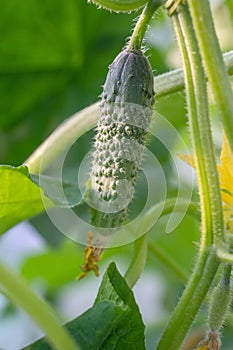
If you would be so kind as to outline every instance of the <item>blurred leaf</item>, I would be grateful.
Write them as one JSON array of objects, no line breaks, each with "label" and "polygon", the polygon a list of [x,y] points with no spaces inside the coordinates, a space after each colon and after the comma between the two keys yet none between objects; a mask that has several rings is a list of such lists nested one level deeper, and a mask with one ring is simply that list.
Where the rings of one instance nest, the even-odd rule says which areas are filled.
[{"label": "blurred leaf", "polygon": [[[121,317],[128,312],[128,308],[123,305],[118,305],[113,302],[109,301],[104,301],[97,304],[88,310],[83,314],[81,316],[66,324],[67,329],[69,330],[71,334],[77,342],[82,350],[98,350],[103,349],[102,346],[105,340],[113,330],[118,323]],[[25,348],[25,350],[50,350],[53,348],[46,342],[45,337]]]},{"label": "blurred leaf", "polygon": [[[44,203],[41,197],[41,192],[39,188],[32,181],[29,177],[28,168],[25,166],[23,166],[16,168],[6,165],[0,165],[0,182],[1,186],[0,197],[1,208],[0,213],[1,226],[0,233],[4,233],[8,229],[14,225],[26,219],[35,215],[44,210]],[[49,205],[50,201],[45,199]]]},{"label": "blurred leaf", "polygon": [[53,70],[61,68],[79,67],[83,60],[82,53],[82,41],[80,33],[81,25],[78,2],[74,0],[69,0],[65,1],[59,0],[48,0],[42,3],[35,0],[20,2],[16,0],[6,1],[8,0],[1,0],[1,13],[0,30],[4,35],[1,40],[0,51],[0,71],[6,73],[32,72],[44,70]]},{"label": "blurred leaf", "polygon": [[23,276],[29,280],[32,280],[39,277],[45,280],[49,289],[52,290],[56,289],[68,282],[74,280],[80,272],[80,267],[82,263],[83,257],[77,244],[70,242],[64,244],[61,248],[57,249],[52,249],[42,254],[33,256],[27,259],[22,267],[21,272]]},{"label": "blurred leaf", "polygon": [[0,73],[1,77],[0,88],[0,111],[1,115],[0,122],[0,127],[6,127],[21,116],[28,111],[47,96],[56,93],[65,86],[71,78],[71,71],[79,68],[83,61],[83,46],[82,39],[80,6],[79,1],[71,0],[51,0],[41,3],[35,0],[20,2],[16,0],[9,1],[4,0],[1,2],[0,25],[0,30],[4,33],[0,45]]},{"label": "blurred leaf", "polygon": [[68,208],[76,206],[80,204],[82,200],[82,196],[78,189],[77,184],[49,176],[45,175],[40,175],[31,174],[30,177],[34,183],[41,187],[47,197],[51,199],[55,205],[62,207],[68,207]]},{"label": "blurred leaf", "polygon": [[[15,62],[17,70],[13,68],[13,60],[10,61],[11,72],[1,72],[0,66],[0,130],[2,127],[0,138],[0,156],[1,162],[17,165],[23,162],[38,145],[67,117],[91,103],[97,100],[98,96],[101,92],[108,66],[124,45],[132,26],[132,19],[136,17],[139,13],[126,14],[117,14],[102,10],[84,0],[74,0],[62,1],[49,0],[45,3],[28,0],[14,6],[17,0],[6,4],[6,0],[2,4],[8,9],[0,14],[0,20],[4,15],[4,22],[9,28],[14,17],[14,31],[10,29],[10,39],[7,43],[5,58],[11,51],[20,54],[18,41],[27,34],[24,20],[34,28],[38,25],[38,31],[28,33],[29,37],[26,49],[22,48],[25,42],[21,42],[22,50],[22,56],[16,58],[22,63]],[[45,48],[41,54],[42,66],[34,58],[40,42],[36,39],[41,30],[41,37],[48,42],[42,45],[49,46],[48,53]],[[31,64],[31,57],[34,64],[38,63],[38,69],[27,69]],[[4,51],[6,44],[5,40],[0,43],[0,50]],[[38,19],[33,20],[38,15],[32,10],[39,6]],[[71,59],[78,55],[79,63]],[[28,16],[29,8],[33,14]],[[19,64],[26,69],[19,69]],[[55,57],[53,62],[52,48]],[[17,11],[20,5],[22,10]],[[25,8],[26,19],[23,13]]]},{"label": "blurred leaf", "polygon": [[186,215],[185,217],[176,229],[171,233],[165,235],[165,230],[167,223],[168,217],[163,217],[159,222],[152,230],[150,238],[157,245],[172,259],[180,266],[182,267],[187,274],[189,274],[192,268],[194,259],[197,252],[197,248],[195,246],[195,242],[199,242],[199,222],[192,217]]},{"label": "blurred leaf", "polygon": [[[0,83],[0,96],[2,97],[0,101],[0,127],[6,129],[13,126],[16,121],[21,117],[23,117],[33,108],[37,108],[38,104],[48,96],[56,94],[67,85],[70,79],[70,73],[57,71],[55,72],[26,73],[10,74],[0,74],[1,78]],[[15,103],[11,103],[13,99]]]},{"label": "blurred leaf", "polygon": [[101,348],[104,350],[112,349],[119,350],[132,350],[130,349],[141,350],[145,349],[144,326],[140,312],[135,300],[132,292],[124,279],[117,270],[115,263],[111,263],[108,268],[103,278],[97,297],[95,301],[95,305],[104,300],[110,300],[119,305],[126,304],[129,308],[129,312],[125,314],[113,329],[110,335],[106,339]]},{"label": "blurred leaf", "polygon": [[159,99],[156,105],[156,111],[165,117],[177,128],[186,126],[187,119],[186,118],[187,113],[185,101],[185,94],[181,92],[177,93],[174,93],[168,96],[165,96]]}]

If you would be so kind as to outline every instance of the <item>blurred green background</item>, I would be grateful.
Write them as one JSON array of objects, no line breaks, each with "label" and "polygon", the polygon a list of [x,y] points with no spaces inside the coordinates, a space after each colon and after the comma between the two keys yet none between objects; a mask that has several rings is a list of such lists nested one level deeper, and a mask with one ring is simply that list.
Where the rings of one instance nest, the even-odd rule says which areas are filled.
[{"label": "blurred green background", "polygon": [[[26,0],[22,2],[15,0],[1,0],[0,25],[1,38],[0,43],[0,163],[19,166],[33,151],[62,121],[83,108],[97,101],[102,89],[109,64],[124,46],[132,30],[133,23],[141,11],[128,14],[117,14],[102,10],[84,0],[47,0],[43,2],[36,0]],[[45,214],[41,214],[28,223],[22,224],[5,234],[0,241],[0,257],[15,270],[20,271],[32,284],[37,291],[51,302],[65,320],[75,317],[92,304],[100,281],[91,275],[81,283],[74,280],[82,263],[82,252],[83,248],[65,238],[54,226]],[[147,346],[149,350],[154,348],[156,337],[174,306],[184,283],[166,267],[150,251],[146,270],[136,287],[135,293],[147,327]],[[198,241],[199,223],[187,215],[172,235],[165,235],[166,219],[162,219],[151,232],[151,239],[169,254],[188,275],[194,262],[196,251],[194,242]],[[159,10],[151,24],[145,43],[147,48],[146,52],[156,75],[180,66],[180,59],[170,21],[162,10]],[[38,337],[40,333],[36,327],[32,326],[28,317],[1,296],[0,301],[0,348],[4,350],[16,350]],[[156,104],[157,110],[173,124],[189,146],[189,138],[186,128],[187,123],[184,93],[179,93],[160,99]],[[232,37],[233,33],[232,19],[224,1],[214,1],[213,5],[217,30],[223,51],[233,49]],[[177,189],[172,161],[168,150],[152,136],[148,146],[154,154],[164,170],[167,183],[167,196],[176,195]],[[110,260],[115,259],[123,273],[127,267],[132,251],[132,244],[120,248],[110,249],[105,252],[101,268],[101,275]],[[80,153],[71,155],[70,163],[76,166],[90,149],[94,132],[90,131],[79,140]],[[139,181],[136,198],[144,197],[144,188]],[[182,151],[174,138],[170,143],[178,153]],[[218,127],[219,119],[213,107],[213,119]],[[184,174],[184,186],[191,186]],[[198,199],[197,190],[193,190],[193,198]],[[231,350],[226,341],[225,350]],[[10,334],[16,334],[12,340]],[[221,145],[217,139],[216,146]]]},{"label": "blurred green background", "polygon": [[[2,0],[1,5],[1,19],[0,28],[2,35],[0,46],[0,120],[1,136],[0,157],[1,163],[6,163],[18,165],[38,146],[59,123],[73,113],[94,102],[98,99],[108,66],[124,45],[132,27],[132,19],[138,17],[136,13],[130,15],[110,13],[104,10],[99,10],[93,5],[87,4],[87,0],[47,1],[42,4],[37,0],[26,1],[22,4],[15,0]],[[156,63],[156,70],[164,72],[168,68],[159,54],[152,58]]]}]

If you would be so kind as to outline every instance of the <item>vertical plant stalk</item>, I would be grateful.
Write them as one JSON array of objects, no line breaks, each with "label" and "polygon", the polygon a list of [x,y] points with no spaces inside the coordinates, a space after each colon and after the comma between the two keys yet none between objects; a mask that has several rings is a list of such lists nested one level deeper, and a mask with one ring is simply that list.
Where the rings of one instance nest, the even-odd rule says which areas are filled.
[{"label": "vertical plant stalk", "polygon": [[186,88],[191,139],[194,159],[196,168],[200,197],[202,220],[202,226],[201,245],[200,250],[204,249],[214,243],[222,242],[224,239],[224,227],[222,203],[219,181],[213,142],[209,117],[208,97],[207,92],[204,70],[195,35],[193,30],[191,17],[187,6],[185,6],[179,14],[174,17],[174,24],[177,32],[177,36],[182,55],[185,74]]},{"label": "vertical plant stalk", "polygon": [[127,283],[130,288],[133,288],[144,269],[146,261],[147,256],[148,240],[148,235],[146,234],[141,237],[135,241],[134,246],[134,250],[133,257],[125,275],[125,279]]},{"label": "vertical plant stalk", "polygon": [[182,55],[185,77],[191,136],[200,194],[201,209],[202,217],[201,238],[199,254],[193,273],[174,312],[168,325],[158,345],[157,350],[174,350],[179,349],[202,303],[218,269],[219,263],[213,244],[223,240],[224,225],[223,220],[221,198],[211,132],[208,113],[208,102],[205,77],[195,35],[193,30],[191,18],[187,6],[181,8],[179,13],[174,14],[173,21]]},{"label": "vertical plant stalk", "polygon": [[207,76],[209,81],[218,107],[221,114],[224,127],[227,136],[232,150],[233,152],[233,94],[229,78],[226,71],[223,60],[220,48],[216,34],[208,0],[188,0],[190,11],[192,17],[193,23],[201,54],[204,64]]},{"label": "vertical plant stalk", "polygon": [[133,31],[133,33],[128,43],[127,48],[133,50],[140,50],[142,45],[142,42],[144,38],[147,28],[155,12],[162,4],[162,0],[150,0],[144,9],[138,20],[136,25]]},{"label": "vertical plant stalk", "polygon": [[22,278],[16,275],[3,264],[0,261],[0,282],[1,286],[8,297],[17,305],[21,307],[26,311],[45,333],[50,343],[55,349],[60,350],[68,349],[71,350],[79,350],[79,348],[72,339],[65,328],[60,325],[54,312],[50,306],[36,295],[27,285]]}]

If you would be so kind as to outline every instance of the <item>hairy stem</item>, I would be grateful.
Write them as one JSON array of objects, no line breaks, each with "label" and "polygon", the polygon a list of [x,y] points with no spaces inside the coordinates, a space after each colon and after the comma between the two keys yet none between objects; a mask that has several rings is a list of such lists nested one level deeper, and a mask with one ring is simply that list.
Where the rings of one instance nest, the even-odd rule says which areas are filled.
[{"label": "hairy stem", "polygon": [[125,275],[125,279],[128,284],[130,288],[133,288],[141,274],[144,269],[146,261],[147,254],[148,240],[148,235],[146,234],[141,237],[135,241],[134,246],[134,252],[132,260],[128,269]]},{"label": "hairy stem", "polygon": [[150,0],[147,4],[139,18],[135,27],[132,35],[128,44],[128,49],[135,50],[140,50],[142,45],[143,40],[148,26],[150,22],[155,11],[162,5],[162,1],[160,0]]},{"label": "hairy stem", "polygon": [[218,40],[216,34],[209,4],[209,1],[197,0],[188,0],[190,10],[201,54],[204,64],[207,76],[209,81],[218,107],[221,114],[224,127],[226,133],[232,150],[233,150],[233,94],[230,82],[224,64]]},{"label": "hairy stem", "polygon": [[183,62],[185,69],[186,87],[191,139],[198,181],[200,196],[202,219],[202,234],[201,249],[207,247],[213,243],[217,243],[223,241],[224,237],[224,226],[222,204],[218,173],[209,117],[208,98],[204,72],[200,55],[191,20],[189,13],[188,8],[184,7],[182,11],[174,19],[174,23],[177,30],[177,35],[183,58]]},{"label": "hairy stem", "polygon": [[213,243],[220,241],[223,237],[224,227],[222,211],[221,198],[211,132],[208,114],[208,102],[205,77],[195,35],[193,30],[192,23],[188,9],[186,6],[181,9],[179,13],[173,16],[175,28],[183,59],[190,126],[190,130],[195,162],[197,173],[200,196],[202,219],[202,223],[201,242],[198,259],[191,277],[181,298],[162,337],[158,345],[157,350],[174,350],[179,349],[188,331],[192,324],[218,269],[219,263],[216,253],[211,247]]}]

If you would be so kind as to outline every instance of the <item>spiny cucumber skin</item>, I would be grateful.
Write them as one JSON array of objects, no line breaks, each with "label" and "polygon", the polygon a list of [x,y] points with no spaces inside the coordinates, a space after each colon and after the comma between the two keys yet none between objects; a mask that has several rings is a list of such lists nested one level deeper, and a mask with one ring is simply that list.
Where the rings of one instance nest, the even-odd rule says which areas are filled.
[{"label": "spiny cucumber skin", "polygon": [[213,292],[211,301],[210,306],[208,318],[209,318],[209,326],[211,330],[219,330],[222,326],[224,322],[230,307],[232,299],[232,293],[229,281],[228,280],[226,284],[224,280],[219,282],[219,283],[215,288]]},{"label": "spiny cucumber skin", "polygon": [[96,207],[91,209],[91,224],[98,227],[108,227],[113,228],[121,226],[127,217],[128,205],[133,196],[135,183],[140,169],[149,125],[151,121],[152,109],[154,101],[153,78],[153,73],[150,64],[148,60],[141,51],[129,51],[125,50],[119,54],[111,65],[107,76],[103,91],[100,112],[100,118],[97,126],[94,147],[91,175],[92,188],[91,192],[93,197],[97,196],[110,204],[114,205],[114,212],[106,212],[98,210]]}]

